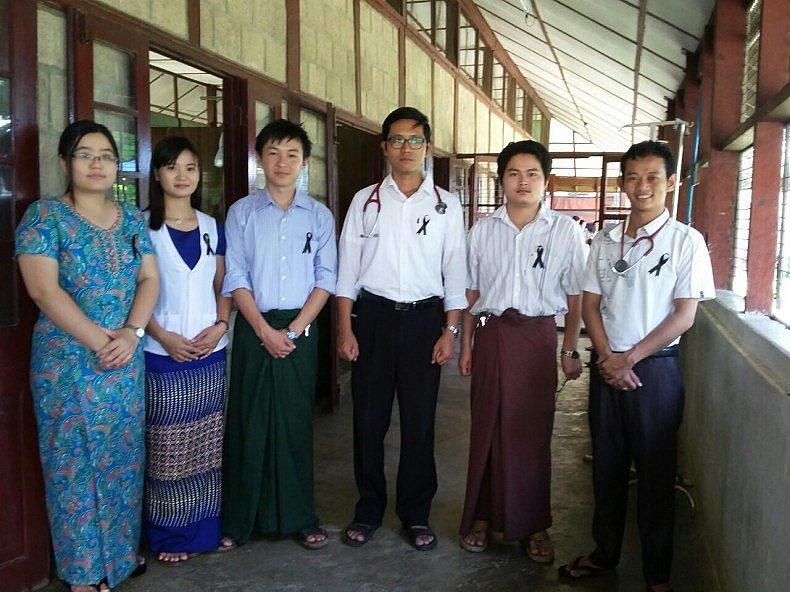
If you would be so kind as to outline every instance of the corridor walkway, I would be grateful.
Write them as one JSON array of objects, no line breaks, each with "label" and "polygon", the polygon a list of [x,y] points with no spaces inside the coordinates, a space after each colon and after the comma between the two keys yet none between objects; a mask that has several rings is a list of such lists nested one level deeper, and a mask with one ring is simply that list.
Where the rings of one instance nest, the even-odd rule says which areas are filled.
[{"label": "corridor walkway", "polygon": [[[587,372],[577,381],[567,383],[559,394],[554,433],[553,505],[554,527],[549,531],[555,545],[556,561],[547,567],[528,560],[520,543],[506,542],[496,536],[486,553],[472,554],[459,548],[457,531],[464,495],[468,441],[468,380],[459,376],[455,365],[445,367],[438,413],[436,448],[440,487],[433,506],[431,521],[440,541],[433,552],[416,552],[406,541],[390,508],[382,527],[365,547],[351,548],[340,542],[341,529],[350,521],[356,499],[352,468],[351,396],[344,393],[338,413],[317,415],[315,425],[316,461],[316,500],[319,514],[330,533],[330,545],[319,551],[306,551],[293,540],[256,539],[235,551],[197,556],[182,565],[165,568],[148,555],[148,574],[118,586],[115,592],[262,592],[345,591],[354,592],[427,591],[549,591],[590,590],[612,592],[643,592],[640,552],[634,520],[635,493],[632,488],[632,503],[623,558],[617,571],[591,577],[580,584],[558,581],[557,566],[592,549],[590,530],[592,505],[591,466],[582,459],[589,451],[589,436],[586,421]],[[673,582],[676,592],[718,592],[698,523],[690,517],[688,500],[679,492],[677,499],[676,538]],[[398,427],[396,414],[387,440],[388,482],[393,493],[398,450]],[[47,588],[47,592],[66,590],[59,582]],[[580,350],[590,343],[583,337]]]}]

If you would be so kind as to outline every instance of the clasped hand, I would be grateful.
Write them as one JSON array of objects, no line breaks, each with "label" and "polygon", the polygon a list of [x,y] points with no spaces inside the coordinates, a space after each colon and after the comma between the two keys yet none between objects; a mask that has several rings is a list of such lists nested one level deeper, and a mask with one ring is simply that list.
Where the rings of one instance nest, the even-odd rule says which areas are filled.
[{"label": "clasped hand", "polygon": [[131,331],[123,329],[111,330],[103,328],[104,333],[109,337],[109,341],[96,351],[101,366],[106,370],[115,370],[126,367],[130,363],[139,343],[138,339]]},{"label": "clasped hand", "polygon": [[630,391],[642,386],[640,379],[633,371],[631,366],[628,361],[626,353],[613,353],[608,355],[603,355],[599,357],[596,363],[599,373],[603,380],[610,386],[619,390]]}]

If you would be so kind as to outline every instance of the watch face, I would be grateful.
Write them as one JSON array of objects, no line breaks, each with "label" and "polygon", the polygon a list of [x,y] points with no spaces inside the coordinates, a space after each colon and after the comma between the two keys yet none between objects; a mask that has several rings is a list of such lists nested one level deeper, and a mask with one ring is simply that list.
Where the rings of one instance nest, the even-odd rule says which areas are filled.
[{"label": "watch face", "polygon": [[135,335],[140,339],[141,339],[145,336],[145,332],[143,328],[142,328],[139,327],[134,329]]},{"label": "watch face", "polygon": [[297,337],[297,333],[292,329],[288,329],[286,333],[287,338],[293,341],[295,341]]}]

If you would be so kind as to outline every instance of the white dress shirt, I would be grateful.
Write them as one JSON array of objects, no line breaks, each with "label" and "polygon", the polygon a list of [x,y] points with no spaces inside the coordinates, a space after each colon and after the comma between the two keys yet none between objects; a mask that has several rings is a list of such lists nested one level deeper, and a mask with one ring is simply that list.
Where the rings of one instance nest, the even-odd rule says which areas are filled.
[{"label": "white dress shirt", "polygon": [[587,249],[581,228],[570,217],[556,212],[542,204],[535,219],[519,230],[508,217],[506,206],[501,206],[491,216],[478,220],[470,230],[468,254],[468,287],[481,293],[471,310],[473,315],[484,311],[500,316],[509,307],[526,316],[551,316],[568,313],[567,296],[581,293]]},{"label": "white dress shirt", "polygon": [[[440,188],[436,188],[431,177],[427,176],[417,191],[408,197],[401,192],[390,175],[379,184],[367,187],[356,193],[350,205],[340,238],[337,295],[355,300],[360,289],[399,302],[412,302],[435,296],[444,298],[444,310],[464,309],[467,305],[465,293],[465,235],[461,208],[457,197]],[[438,200],[436,190],[447,207],[444,215],[436,211]],[[377,194],[380,201],[380,211],[374,200]]]},{"label": "white dress shirt", "polygon": [[[629,350],[672,313],[675,299],[692,299],[705,300],[715,298],[715,288],[709,254],[702,235],[696,230],[669,217],[669,211],[665,210],[659,217],[637,230],[636,238],[622,236],[628,220],[610,229],[600,231],[593,240],[588,260],[584,284],[584,291],[602,295],[600,309],[604,327],[612,350],[620,352]],[[628,265],[635,263],[634,267],[620,275],[612,269],[624,255]],[[655,244],[648,254],[651,241],[639,238],[651,236]],[[629,248],[639,241],[629,254]],[[678,337],[671,345],[680,342]]]}]

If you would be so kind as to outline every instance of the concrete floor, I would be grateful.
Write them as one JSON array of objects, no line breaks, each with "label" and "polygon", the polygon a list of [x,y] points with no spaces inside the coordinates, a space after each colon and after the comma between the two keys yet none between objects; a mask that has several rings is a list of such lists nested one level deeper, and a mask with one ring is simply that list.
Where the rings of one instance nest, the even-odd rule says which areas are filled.
[{"label": "concrete floor", "polygon": [[[319,515],[330,533],[330,545],[318,551],[307,551],[292,540],[255,539],[232,552],[201,555],[175,567],[164,567],[149,556],[148,574],[118,585],[116,592],[223,592],[343,590],[362,592],[428,590],[433,591],[560,591],[580,588],[608,592],[643,591],[640,551],[632,510],[629,518],[623,556],[618,570],[586,579],[582,584],[559,581],[556,567],[592,549],[590,529],[592,507],[591,466],[582,459],[589,451],[589,437],[586,420],[587,372],[579,380],[567,383],[559,394],[553,442],[553,526],[550,533],[555,546],[556,561],[544,566],[528,560],[520,543],[506,542],[495,536],[486,553],[472,554],[459,547],[457,534],[464,493],[468,444],[468,380],[459,376],[455,365],[444,368],[438,411],[436,451],[440,487],[433,505],[431,523],[439,538],[439,546],[432,552],[416,552],[399,530],[399,522],[389,507],[383,525],[369,543],[357,549],[340,543],[341,530],[351,520],[356,496],[352,466],[351,396],[343,395],[339,412],[315,417],[316,503]],[[699,526],[690,515],[689,501],[678,492],[673,582],[676,592],[719,592]],[[398,450],[398,429],[396,413],[386,444],[388,483],[393,493]],[[60,592],[66,588],[59,582],[47,587],[47,592]],[[583,337],[579,349],[589,344]],[[633,491],[631,509],[636,505]]]}]

